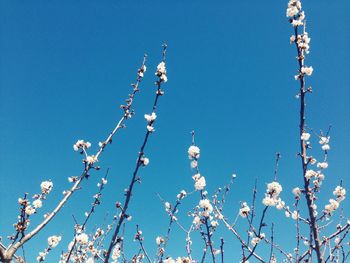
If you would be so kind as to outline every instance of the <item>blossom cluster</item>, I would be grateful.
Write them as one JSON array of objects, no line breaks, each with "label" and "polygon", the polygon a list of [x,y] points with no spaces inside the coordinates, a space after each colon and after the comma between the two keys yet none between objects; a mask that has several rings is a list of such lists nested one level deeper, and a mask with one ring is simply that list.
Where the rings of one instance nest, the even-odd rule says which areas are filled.
[{"label": "blossom cluster", "polygon": [[248,216],[250,212],[250,209],[246,202],[242,202],[244,203],[241,203],[241,207],[239,211],[240,216],[244,218]]},{"label": "blossom cluster", "polygon": [[59,236],[53,235],[55,236],[50,236],[48,239],[48,246],[43,252],[39,252],[39,254],[37,258],[37,261],[40,262],[45,261],[46,256],[48,255],[52,248],[54,248],[58,245],[61,240],[61,236]]},{"label": "blossom cluster", "polygon": [[342,186],[337,186],[333,192],[333,195],[337,198],[335,199],[330,199],[328,204],[326,205],[325,206],[324,212],[326,215],[330,215],[336,210],[339,208],[341,202],[345,199],[346,191]]},{"label": "blossom cluster", "polygon": [[164,61],[162,61],[162,63],[161,61],[157,67],[157,69],[155,75],[158,76],[161,82],[167,82],[168,79],[167,76],[166,66]]},{"label": "blossom cluster", "polygon": [[283,208],[284,204],[279,197],[279,195],[282,191],[282,187],[279,183],[274,181],[268,184],[267,185],[267,189],[265,194],[265,198],[263,198],[263,201],[262,201],[265,206],[276,206],[280,209]]},{"label": "blossom cluster", "polygon": [[156,113],[154,112],[150,113],[152,114],[145,114],[144,117],[146,119],[147,123],[147,130],[152,133],[152,132],[156,131],[155,130],[153,126],[153,124],[155,120],[157,117]]},{"label": "blossom cluster", "polygon": [[86,142],[83,140],[78,140],[73,146],[74,151],[85,150],[91,147],[91,143],[90,142]]}]

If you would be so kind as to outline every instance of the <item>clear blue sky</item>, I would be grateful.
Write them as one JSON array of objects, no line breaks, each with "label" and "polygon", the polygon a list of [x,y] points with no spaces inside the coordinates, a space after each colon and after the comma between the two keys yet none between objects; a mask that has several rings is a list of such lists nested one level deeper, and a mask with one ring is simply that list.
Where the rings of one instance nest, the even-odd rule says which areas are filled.
[{"label": "clear blue sky", "polygon": [[[255,177],[259,180],[259,201],[265,190],[265,183],[272,180],[275,152],[279,150],[282,154],[279,179],[285,190],[281,196],[288,201],[292,201],[291,189],[301,183],[299,160],[296,156],[298,149],[298,115],[297,84],[293,78],[297,67],[295,48],[288,43],[292,30],[285,16],[287,1],[158,1],[115,1],[0,1],[0,143],[0,193],[0,233],[4,238],[13,232],[12,227],[18,213],[17,200],[25,192],[34,193],[39,191],[41,181],[51,179],[54,183],[54,190],[32,224],[36,224],[44,212],[49,211],[69,185],[66,177],[79,174],[82,168],[81,156],[72,150],[72,144],[78,139],[90,140],[95,145],[106,136],[122,113],[119,107],[127,95],[144,52],[149,54],[148,70],[135,103],[136,115],[118,135],[101,159],[102,172],[96,172],[48,227],[26,246],[28,262],[34,262],[38,252],[44,249],[47,237],[54,234],[64,235],[61,245],[47,258],[48,262],[57,262],[61,249],[65,249],[72,236],[73,214],[81,219],[91,200],[96,183],[107,167],[111,168],[109,182],[103,196],[103,202],[89,226],[90,230],[102,222],[108,212],[113,215],[115,201],[122,200],[122,191],[127,185],[145,129],[143,114],[149,112],[154,92],[154,70],[160,58],[160,46],[165,40],[168,44],[168,82],[165,87],[166,95],[161,98],[155,134],[151,138],[146,154],[150,159],[150,165],[141,172],[143,179],[142,185],[137,186],[131,209],[134,219],[128,224],[127,231],[133,235],[138,222],[146,237],[146,244],[151,254],[155,251],[155,236],[165,234],[168,219],[155,193],[159,192],[164,198],[171,201],[181,189],[192,190],[193,186],[187,153],[192,128],[197,131],[197,141],[202,150],[201,169],[207,180],[208,190],[212,191],[228,181],[232,173],[238,173],[238,178],[228,199],[225,212],[231,219],[236,214],[240,201],[250,200]],[[349,187],[350,111],[350,3],[346,0],[304,2],[311,42],[311,52],[306,61],[316,69],[309,81],[314,91],[307,104],[308,125],[317,131],[333,124],[329,167],[319,204],[322,208],[329,198],[334,187],[343,179],[345,187]],[[278,219],[277,231],[281,237],[276,240],[293,249],[294,226],[292,220]],[[174,257],[185,254],[183,234],[173,234],[168,253]],[[227,258],[239,259],[240,247],[235,238],[225,234]],[[198,201],[190,199],[182,207],[183,218],[189,223],[186,213]],[[129,256],[138,249],[131,239],[126,249]],[[347,199],[343,206],[350,205]]]}]

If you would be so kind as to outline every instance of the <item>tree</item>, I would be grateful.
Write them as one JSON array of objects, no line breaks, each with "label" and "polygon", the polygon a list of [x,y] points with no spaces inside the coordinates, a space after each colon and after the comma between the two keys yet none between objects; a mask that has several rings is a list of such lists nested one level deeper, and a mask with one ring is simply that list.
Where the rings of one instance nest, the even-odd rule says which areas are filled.
[{"label": "tree", "polygon": [[[75,219],[74,234],[66,250],[62,252],[60,262],[136,262],[182,263],[191,262],[224,262],[226,241],[227,237],[218,237],[216,232],[225,231],[236,238],[242,253],[233,260],[265,262],[345,262],[350,257],[348,235],[350,228],[350,220],[345,218],[344,211],[337,214],[346,194],[342,181],[334,187],[333,196],[323,208],[317,203],[325,178],[325,172],[328,167],[328,156],[330,149],[330,127],[324,132],[316,133],[306,123],[306,100],[313,91],[305,82],[313,73],[313,68],[306,61],[310,48],[310,38],[306,28],[306,17],[299,0],[289,0],[286,14],[294,31],[289,41],[296,47],[298,67],[295,79],[299,84],[297,97],[300,102],[299,115],[299,140],[300,149],[297,155],[300,159],[303,184],[293,189],[294,203],[290,206],[281,196],[284,189],[279,181],[279,166],[282,154],[276,153],[274,173],[263,197],[258,192],[259,181],[255,181],[251,202],[241,201],[237,216],[232,222],[226,214],[225,205],[231,190],[236,187],[236,175],[232,175],[226,186],[217,189],[211,196],[207,190],[207,181],[199,168],[201,151],[196,142],[195,134],[192,130],[192,142],[188,149],[188,154],[193,175],[194,191],[180,190],[173,205],[158,195],[169,218],[168,227],[164,234],[156,238],[157,249],[153,258],[146,248],[140,222],[136,226],[136,232],[134,236],[137,246],[137,252],[128,259],[125,250],[128,240],[125,231],[129,230],[127,222],[132,219],[129,207],[135,194],[135,186],[141,182],[140,169],[150,164],[146,153],[149,140],[155,131],[159,99],[165,94],[163,86],[168,80],[167,76],[166,43],[162,47],[162,58],[155,71],[156,79],[155,83],[156,89],[151,112],[144,115],[146,122],[146,131],[138,152],[135,166],[130,175],[130,182],[124,192],[123,201],[116,201],[113,219],[107,226],[97,222],[98,227],[90,233],[87,226],[102,200],[102,194],[106,186],[109,168],[99,183],[91,205],[82,222]],[[50,180],[44,181],[40,184],[41,191],[31,197],[26,193],[18,200],[20,211],[17,221],[14,225],[15,233],[9,237],[9,242],[1,244],[0,257],[2,262],[25,261],[24,257],[18,255],[19,249],[30,241],[50,223],[74,194],[81,189],[83,183],[88,186],[88,179],[103,168],[98,165],[104,151],[112,142],[119,130],[126,128],[125,123],[132,118],[135,112],[133,108],[135,99],[140,90],[141,83],[147,71],[147,55],[145,55],[125,104],[121,106],[123,113],[106,139],[98,143],[97,151],[91,155],[91,143],[80,139],[73,145],[73,149],[83,155],[83,170],[79,176],[68,177],[71,186],[69,190],[64,191],[63,196],[51,211],[45,214],[43,220],[33,227],[29,226],[30,220],[40,209],[53,188],[53,184]],[[268,220],[268,215],[274,207],[282,212],[277,216],[291,218],[290,226],[296,234],[294,251],[290,251],[290,247],[285,248],[275,229],[278,224],[278,220]],[[173,258],[166,252],[173,231],[181,231],[186,237],[186,256]],[[192,221],[188,228],[182,221],[179,210],[189,197],[197,199],[188,214]],[[48,237],[48,245],[37,257],[38,262],[44,261],[49,252],[63,240],[59,234]],[[317,146],[322,150],[322,158],[315,159]],[[200,257],[193,255],[193,251],[202,249]],[[196,233],[202,240],[193,240]],[[339,224],[334,222],[338,214]],[[260,215],[258,207],[262,206]]]}]

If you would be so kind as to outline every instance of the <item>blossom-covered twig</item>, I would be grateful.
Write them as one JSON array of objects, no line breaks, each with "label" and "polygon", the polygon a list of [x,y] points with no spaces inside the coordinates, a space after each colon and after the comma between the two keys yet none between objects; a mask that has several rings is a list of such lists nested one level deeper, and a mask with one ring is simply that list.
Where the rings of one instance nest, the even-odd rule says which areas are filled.
[{"label": "blossom-covered twig", "polygon": [[151,114],[145,114],[145,118],[147,121],[147,130],[137,158],[136,165],[132,175],[131,181],[129,186],[125,193],[126,197],[123,206],[121,206],[121,213],[118,222],[107,251],[104,262],[109,262],[109,258],[111,254],[113,249],[117,244],[118,235],[121,227],[126,217],[129,217],[126,213],[131,199],[132,193],[135,183],[139,181],[137,177],[140,166],[145,166],[149,163],[149,159],[145,157],[144,152],[146,146],[149,138],[150,134],[154,132],[154,128],[153,124],[156,118],[156,110],[159,97],[165,93],[161,88],[162,84],[166,82],[167,80],[165,61],[167,45],[165,43],[163,46],[163,55],[162,62],[158,65],[156,73],[158,79],[155,83],[157,87],[155,99],[153,105]]},{"label": "blossom-covered twig", "polygon": [[[297,57],[299,68],[299,73],[295,76],[296,80],[299,80],[300,86],[298,95],[300,100],[299,128],[300,142],[300,153],[305,193],[305,197],[310,219],[310,226],[313,234],[313,238],[315,245],[315,249],[317,256],[317,261],[320,263],[324,262],[321,250],[321,245],[314,206],[313,194],[310,189],[310,181],[307,175],[308,165],[310,160],[307,153],[308,145],[307,141],[309,136],[306,132],[306,127],[305,123],[306,119],[305,111],[306,103],[306,94],[312,91],[312,89],[306,87],[306,76],[310,76],[314,68],[305,66],[305,57],[309,50],[309,45],[310,39],[305,28],[305,15],[304,11],[301,11],[301,2],[298,0],[290,0],[288,5],[287,14],[290,18],[290,21],[294,28],[294,35],[291,39],[291,42],[294,42],[297,50]],[[300,26],[304,31],[299,35],[299,30]]]},{"label": "blossom-covered twig", "polygon": [[[80,176],[76,178],[72,187],[67,191],[62,199],[52,211],[46,215],[45,219],[30,232],[24,236],[17,242],[13,244],[8,248],[4,254],[7,261],[11,261],[14,254],[17,250],[34,236],[40,232],[55,216],[61,209],[68,200],[72,195],[79,187],[82,181],[89,176],[89,171],[94,168],[95,169],[99,169],[93,165],[97,161],[107,145],[112,142],[112,139],[118,130],[124,127],[124,121],[133,116],[133,111],[131,107],[134,100],[135,95],[139,90],[139,85],[142,79],[143,75],[146,70],[145,61],[146,63],[146,54],[143,60],[142,65],[138,72],[136,83],[132,85],[133,91],[129,96],[127,100],[127,104],[120,107],[123,109],[124,113],[123,115],[105,141],[99,144],[99,148],[95,155],[91,155],[86,157],[84,161],[84,169]],[[82,145],[80,143],[84,141],[78,141],[74,146],[74,150],[80,149],[85,152],[88,145],[86,143]]]},{"label": "blossom-covered twig", "polygon": [[61,236],[50,236],[48,239],[48,245],[43,252],[39,252],[37,259],[38,262],[42,262],[45,261],[45,257],[49,254],[50,251],[58,245],[61,240]]},{"label": "blossom-covered twig", "polygon": [[[77,234],[79,234],[85,231],[85,229],[86,225],[91,217],[91,215],[95,212],[96,206],[100,205],[101,201],[100,199],[105,186],[107,183],[107,179],[109,171],[109,168],[108,168],[105,175],[97,185],[98,189],[98,192],[93,196],[94,200],[91,204],[91,207],[89,211],[85,213],[85,219],[82,225],[76,223],[75,230],[75,237],[73,243],[72,245],[71,243],[71,249],[67,252],[66,262],[69,262],[69,260],[77,242]],[[101,236],[104,233],[100,232]],[[77,233],[77,230],[79,230],[79,233]]]}]

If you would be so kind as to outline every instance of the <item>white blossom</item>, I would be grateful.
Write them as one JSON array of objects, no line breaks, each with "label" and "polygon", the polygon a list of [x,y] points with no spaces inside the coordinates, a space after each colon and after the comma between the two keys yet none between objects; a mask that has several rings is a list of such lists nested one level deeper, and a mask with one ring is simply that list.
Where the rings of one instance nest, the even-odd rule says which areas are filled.
[{"label": "white blossom", "polygon": [[164,238],[160,236],[159,235],[156,239],[156,244],[159,246],[163,243],[165,242]]},{"label": "white blossom", "polygon": [[338,201],[343,201],[345,198],[346,193],[346,189],[340,186],[337,186],[333,192],[333,195],[336,196]]},{"label": "white blossom", "polygon": [[319,142],[319,144],[323,145],[328,144],[330,140],[330,136],[326,137],[325,136],[321,136]]},{"label": "white blossom", "polygon": [[243,202],[241,205],[241,207],[239,211],[240,216],[244,218],[247,217],[250,212],[250,209],[246,202]]},{"label": "white blossom", "polygon": [[308,141],[310,139],[311,135],[310,133],[303,132],[301,136],[301,140],[306,141]]},{"label": "white blossom", "polygon": [[328,163],[326,162],[319,162],[318,164],[317,162],[317,167],[321,169],[325,169],[328,168]]},{"label": "white blossom", "polygon": [[213,220],[212,222],[211,220],[211,226],[215,228],[215,226],[216,228],[219,224],[217,220]]},{"label": "white blossom", "polygon": [[337,210],[339,206],[339,202],[333,199],[330,199],[329,202],[329,204],[325,205],[325,213],[330,214],[336,210],[336,208]]},{"label": "white blossom", "polygon": [[156,113],[154,112],[153,112],[149,115],[150,114],[145,114],[144,117],[147,121],[149,123],[153,122],[157,117]]},{"label": "white blossom", "polygon": [[312,178],[310,177],[313,177],[317,176],[318,173],[312,170],[307,170],[305,173],[305,178],[309,180]]},{"label": "white blossom", "polygon": [[296,197],[300,197],[301,193],[302,193],[300,188],[298,187],[297,187],[293,189],[292,192],[295,196]]},{"label": "white blossom", "polygon": [[25,212],[27,215],[31,215],[35,213],[36,212],[35,208],[34,208],[30,205],[25,208]]},{"label": "white blossom", "polygon": [[162,82],[167,82],[166,67],[165,62],[163,61],[157,66],[157,70],[155,74],[155,75],[159,77]]},{"label": "white blossom", "polygon": [[299,218],[299,214],[298,211],[293,211],[291,215],[294,220],[297,220]]},{"label": "white blossom", "polygon": [[73,145],[73,149],[76,151],[78,151],[80,149],[87,149],[91,147],[91,143],[90,142],[86,142],[83,140],[79,140]]},{"label": "white blossom", "polygon": [[34,208],[41,208],[42,206],[42,201],[39,199],[35,199],[37,200],[34,200],[32,204],[33,204]]},{"label": "white blossom", "polygon": [[190,158],[194,158],[198,159],[200,155],[200,151],[199,147],[192,145],[191,145],[188,150],[189,159]]},{"label": "white blossom", "polygon": [[200,199],[199,206],[205,210],[203,214],[203,216],[208,217],[211,212],[213,211],[213,207],[208,199],[202,199],[201,201]]},{"label": "white blossom", "polygon": [[312,75],[313,71],[313,67],[312,66],[308,67],[303,66],[301,69],[301,73],[305,74],[309,76]]},{"label": "white blossom", "polygon": [[48,245],[53,248],[57,246],[61,240],[61,236],[59,236],[53,235],[55,236],[50,236],[48,239]]},{"label": "white blossom", "polygon": [[40,186],[41,188],[41,190],[43,194],[47,194],[51,191],[53,187],[53,183],[50,181],[43,181]]},{"label": "white blossom", "polygon": [[322,145],[321,149],[322,147],[322,150],[326,151],[330,150],[330,148],[329,144],[326,144]]},{"label": "white blossom", "polygon": [[149,158],[145,157],[141,158],[141,161],[143,166],[147,166],[149,163]]},{"label": "white blossom", "polygon": [[84,233],[80,233],[82,234],[78,234],[76,237],[77,242],[78,242],[83,245],[89,244],[88,243],[88,235]]},{"label": "white blossom", "polygon": [[121,250],[120,243],[117,243],[114,248],[112,252],[112,258],[113,260],[117,260],[121,255]]},{"label": "white blossom", "polygon": [[96,156],[92,155],[91,156],[87,156],[85,161],[87,161],[85,162],[91,165],[97,162],[98,162],[98,160]]},{"label": "white blossom", "polygon": [[262,240],[258,237],[254,237],[253,239],[252,237],[251,243],[254,247],[255,246]]},{"label": "white blossom", "polygon": [[196,179],[195,186],[194,184],[196,190],[203,190],[205,188],[206,184],[206,182],[205,177],[201,176],[197,181]]},{"label": "white blossom", "polygon": [[334,240],[335,245],[336,244],[339,244],[341,240],[339,237],[336,237]]}]

